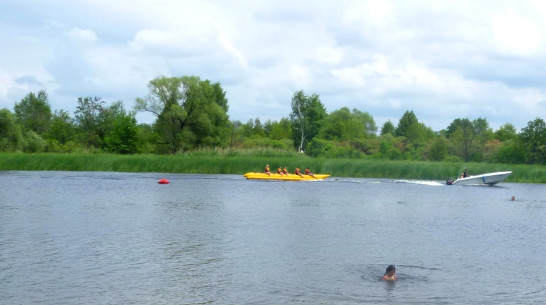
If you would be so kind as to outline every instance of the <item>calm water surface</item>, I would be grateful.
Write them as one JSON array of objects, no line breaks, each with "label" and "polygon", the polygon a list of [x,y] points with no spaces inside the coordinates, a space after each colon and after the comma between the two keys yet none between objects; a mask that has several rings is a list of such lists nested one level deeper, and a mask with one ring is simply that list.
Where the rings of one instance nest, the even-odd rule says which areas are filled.
[{"label": "calm water surface", "polygon": [[[92,172],[0,172],[0,304],[376,304],[544,304],[546,300],[546,185],[504,183],[495,187],[445,186],[441,182],[335,178],[324,181],[301,182],[246,181],[242,176],[214,175],[137,174]],[[395,284],[379,281],[388,264],[396,264],[399,279]],[[159,178],[170,179],[170,185],[157,185]]]}]

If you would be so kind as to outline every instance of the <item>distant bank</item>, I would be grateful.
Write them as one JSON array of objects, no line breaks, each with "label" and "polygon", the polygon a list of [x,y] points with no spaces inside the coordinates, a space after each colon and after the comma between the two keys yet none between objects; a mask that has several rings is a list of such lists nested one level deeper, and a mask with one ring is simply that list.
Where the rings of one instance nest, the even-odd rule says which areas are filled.
[{"label": "distant bank", "polygon": [[346,159],[318,159],[295,155],[276,155],[272,156],[235,154],[227,155],[190,154],[180,155],[153,155],[149,154],[133,155],[99,154],[74,154],[43,153],[37,154],[9,153],[0,153],[0,170],[61,171],[104,171],[137,172],[189,173],[212,174],[242,174],[253,171],[258,172],[262,171],[265,164],[269,164],[272,171],[285,166],[292,172],[296,166],[304,168],[309,167],[312,172],[330,174],[332,178],[339,177],[406,179],[433,180],[444,180],[448,178],[455,178],[467,168],[470,175],[499,171],[512,171],[513,173],[505,182],[534,183],[546,183],[546,165],[537,165],[474,163],[405,161]]}]

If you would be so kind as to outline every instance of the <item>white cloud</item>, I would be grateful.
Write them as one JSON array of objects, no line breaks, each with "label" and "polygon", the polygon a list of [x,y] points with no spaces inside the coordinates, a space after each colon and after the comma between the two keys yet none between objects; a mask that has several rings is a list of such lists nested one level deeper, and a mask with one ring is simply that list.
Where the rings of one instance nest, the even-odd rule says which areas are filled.
[{"label": "white cloud", "polygon": [[344,1],[339,3],[341,9],[343,21],[349,23],[366,23],[370,22],[376,26],[383,26],[388,17],[394,14],[395,8],[392,2],[388,0],[370,0],[360,1]]},{"label": "white cloud", "polygon": [[[15,83],[12,78],[8,75],[0,72],[0,100],[5,101],[8,99],[8,95],[11,90],[15,87]],[[0,108],[7,108],[8,106],[6,102],[5,104],[1,105]]]},{"label": "white cloud", "polygon": [[218,38],[218,40],[221,45],[226,51],[234,56],[239,62],[243,68],[245,68],[249,65],[247,65],[247,61],[245,57],[241,51],[237,49],[229,39],[223,35],[224,34],[219,33]]},{"label": "white cloud", "polygon": [[297,65],[291,67],[287,76],[288,80],[296,84],[300,87],[307,87],[308,85],[312,80],[312,76],[309,72],[307,68],[303,66],[297,66]]},{"label": "white cloud", "polygon": [[72,28],[65,34],[69,39],[78,43],[95,43],[98,39],[97,35],[93,32],[94,31],[78,28]]},{"label": "white cloud", "polygon": [[531,89],[521,89],[513,94],[512,98],[514,102],[517,106],[522,107],[528,111],[532,113],[543,114],[546,107],[546,94],[543,90]]},{"label": "white cloud", "polygon": [[130,43],[130,46],[136,50],[146,53],[151,53],[155,55],[168,55],[173,56],[192,55],[196,55],[213,50],[215,45],[215,38],[213,33],[201,31],[197,32],[191,31],[167,31],[152,29],[143,29],[138,32]]},{"label": "white cloud", "polygon": [[513,10],[509,10],[508,12],[501,14],[493,15],[493,25],[494,33],[501,51],[523,56],[536,54],[539,52],[543,34],[540,25],[536,23],[533,19],[519,15]]},{"label": "white cloud", "polygon": [[[542,1],[497,1],[494,5],[480,1],[442,1],[360,0],[336,2],[328,1],[185,1],[165,0],[160,3],[104,0],[79,2],[56,0],[54,6],[45,3],[23,0],[12,5],[0,22],[0,50],[0,107],[12,107],[14,100],[20,99],[30,90],[47,89],[54,109],[72,107],[77,96],[92,95],[111,100],[123,100],[130,109],[135,97],[147,95],[146,83],[158,76],[196,75],[221,84],[227,92],[231,118],[245,121],[250,118],[277,119],[289,116],[291,96],[298,90],[319,94],[329,112],[345,106],[370,112],[374,116],[396,122],[405,110],[414,110],[420,120],[436,129],[444,128],[455,118],[463,116],[484,117],[498,125],[509,122],[521,127],[536,116],[546,117],[544,99],[546,82],[541,67],[546,58],[544,37],[546,6]],[[81,16],[101,16],[100,20]],[[521,110],[514,116],[512,109]],[[54,7],[63,7],[62,12]]]},{"label": "white cloud", "polygon": [[390,1],[386,0],[367,0],[365,5],[368,13],[367,16],[372,19],[374,23],[379,24],[385,21],[386,18],[393,13],[394,9],[394,5]]}]

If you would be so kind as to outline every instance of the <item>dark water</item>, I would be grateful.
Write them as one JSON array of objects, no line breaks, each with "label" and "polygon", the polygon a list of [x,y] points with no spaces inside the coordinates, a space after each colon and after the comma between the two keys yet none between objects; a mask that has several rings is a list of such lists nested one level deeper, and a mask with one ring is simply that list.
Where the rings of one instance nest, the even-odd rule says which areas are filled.
[{"label": "dark water", "polygon": [[[504,183],[495,187],[445,186],[438,182],[401,181],[339,178],[320,182],[274,182],[245,180],[242,176],[222,175],[185,175],[66,172],[0,172],[0,304],[368,304],[545,304],[546,297],[546,185]],[[379,281],[388,264],[396,264],[399,279],[395,284]],[[172,182],[168,185],[158,185],[157,180],[164,177]]]}]

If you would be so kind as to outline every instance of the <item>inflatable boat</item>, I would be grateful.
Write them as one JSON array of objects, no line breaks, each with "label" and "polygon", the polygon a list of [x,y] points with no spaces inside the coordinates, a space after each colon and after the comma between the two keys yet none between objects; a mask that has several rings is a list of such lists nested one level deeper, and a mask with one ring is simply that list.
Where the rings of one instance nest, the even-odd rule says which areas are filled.
[{"label": "inflatable boat", "polygon": [[303,174],[302,177],[298,175],[294,174],[282,175],[276,173],[272,173],[269,175],[265,173],[257,172],[250,172],[243,175],[248,179],[274,180],[300,181],[311,180],[323,180],[331,175],[325,174],[313,174],[313,176]]}]

